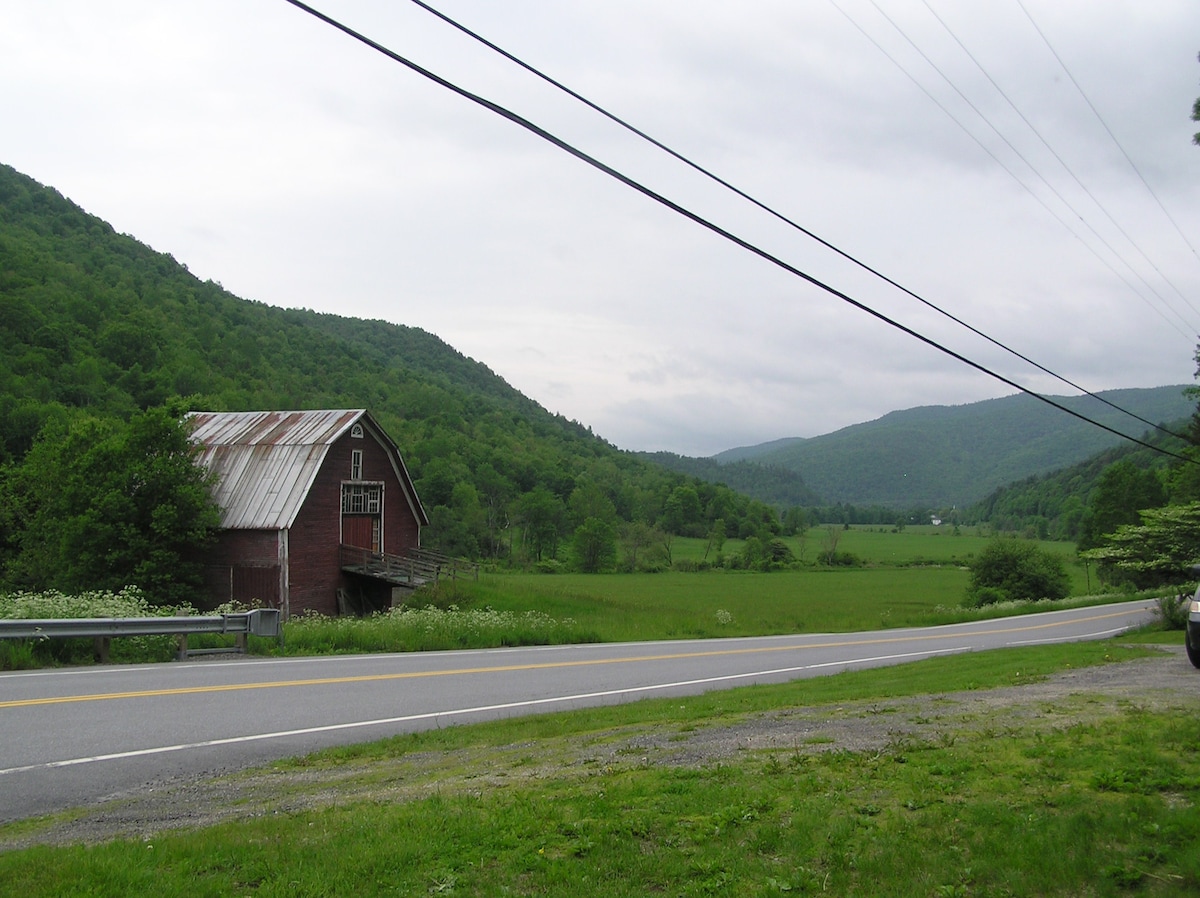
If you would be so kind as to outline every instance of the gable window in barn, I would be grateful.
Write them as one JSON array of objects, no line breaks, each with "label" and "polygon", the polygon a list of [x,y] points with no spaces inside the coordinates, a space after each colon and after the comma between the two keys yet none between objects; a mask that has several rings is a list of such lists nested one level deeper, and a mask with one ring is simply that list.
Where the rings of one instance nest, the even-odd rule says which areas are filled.
[{"label": "gable window in barn", "polygon": [[382,484],[343,484],[342,499],[342,510],[344,514],[379,514],[382,507]]},{"label": "gable window in barn", "polygon": [[362,450],[353,450],[351,461],[351,480],[362,480],[362,472],[363,454]]}]

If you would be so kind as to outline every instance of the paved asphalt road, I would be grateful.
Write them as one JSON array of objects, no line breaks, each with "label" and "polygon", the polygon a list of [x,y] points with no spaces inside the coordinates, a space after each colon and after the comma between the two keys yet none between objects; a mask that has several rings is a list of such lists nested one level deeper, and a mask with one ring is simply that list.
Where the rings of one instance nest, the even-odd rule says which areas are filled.
[{"label": "paved asphalt road", "polygon": [[802,678],[947,654],[1029,644],[1103,638],[1150,619],[1151,602],[1135,602],[946,627],[856,633],[341,657],[218,660],[152,665],[0,673],[0,822],[51,812],[168,779],[235,769],[332,746],[460,723]]}]

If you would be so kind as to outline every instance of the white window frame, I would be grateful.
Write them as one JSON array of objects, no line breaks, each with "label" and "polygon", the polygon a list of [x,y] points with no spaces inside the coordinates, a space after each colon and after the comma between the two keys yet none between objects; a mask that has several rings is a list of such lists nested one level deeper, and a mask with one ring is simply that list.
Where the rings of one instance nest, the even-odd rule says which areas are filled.
[{"label": "white window frame", "polygon": [[383,498],[383,483],[342,483],[342,514],[362,514],[381,515]]}]

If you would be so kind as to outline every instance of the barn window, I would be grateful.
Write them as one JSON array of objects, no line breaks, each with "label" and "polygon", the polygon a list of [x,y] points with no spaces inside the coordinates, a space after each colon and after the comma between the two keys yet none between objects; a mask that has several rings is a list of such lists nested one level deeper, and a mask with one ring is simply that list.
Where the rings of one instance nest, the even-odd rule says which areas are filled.
[{"label": "barn window", "polygon": [[351,433],[351,438],[362,438],[364,434],[363,428],[361,424],[357,423],[352,426]]},{"label": "barn window", "polygon": [[350,479],[355,480],[362,480],[362,470],[363,454],[362,450],[352,450],[351,469]]},{"label": "barn window", "polygon": [[342,494],[342,511],[346,514],[377,514],[381,512],[382,498],[382,484],[344,484]]}]

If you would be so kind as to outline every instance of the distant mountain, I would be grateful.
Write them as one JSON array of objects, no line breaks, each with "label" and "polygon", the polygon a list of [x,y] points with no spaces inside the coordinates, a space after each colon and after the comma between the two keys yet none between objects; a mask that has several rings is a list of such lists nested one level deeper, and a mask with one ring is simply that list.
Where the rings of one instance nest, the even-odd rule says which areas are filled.
[{"label": "distant mountain", "polygon": [[724,451],[711,458],[719,464],[727,464],[742,461],[757,461],[759,456],[788,448],[798,443],[805,442],[805,438],[794,437],[779,439],[752,446],[735,448]]},{"label": "distant mountain", "polygon": [[672,471],[714,483],[721,483],[738,492],[769,504],[782,507],[803,506],[807,507],[823,505],[822,498],[806,484],[801,475],[783,468],[749,461],[718,462],[711,458],[695,458],[664,452],[635,453],[640,457]]},{"label": "distant mountain", "polygon": [[[858,506],[881,505],[898,508],[969,506],[1001,486],[1072,465],[1124,442],[1115,435],[1062,412],[1033,397],[1022,394],[960,406],[931,406],[899,411],[819,437],[779,441],[727,451],[713,457],[719,463],[748,461],[796,472],[827,503],[846,503]],[[1189,418],[1196,406],[1184,393],[1184,384],[1145,389],[1114,390],[1099,394],[1104,400],[1156,424],[1168,424]],[[1063,406],[1124,433],[1140,438],[1147,427],[1092,397],[1052,397]]]}]

